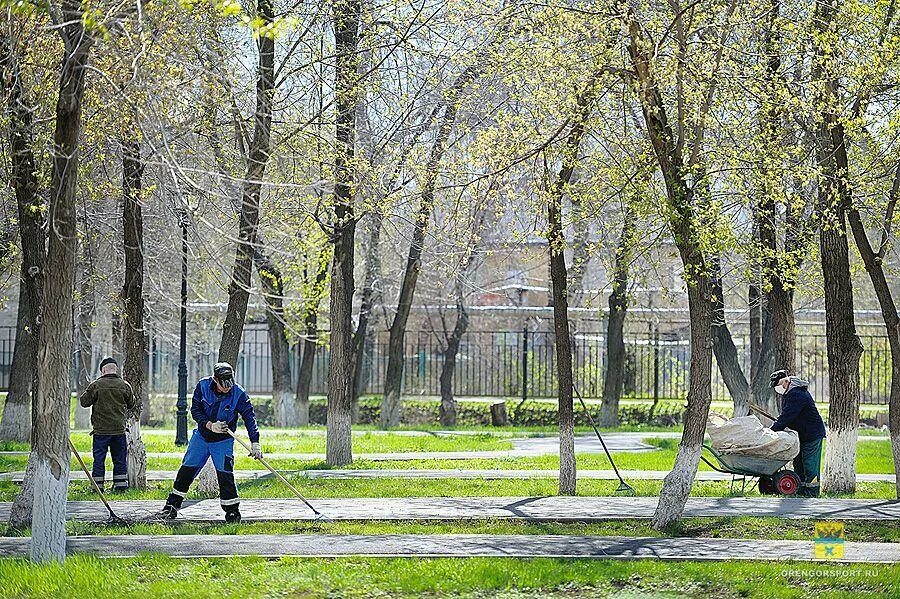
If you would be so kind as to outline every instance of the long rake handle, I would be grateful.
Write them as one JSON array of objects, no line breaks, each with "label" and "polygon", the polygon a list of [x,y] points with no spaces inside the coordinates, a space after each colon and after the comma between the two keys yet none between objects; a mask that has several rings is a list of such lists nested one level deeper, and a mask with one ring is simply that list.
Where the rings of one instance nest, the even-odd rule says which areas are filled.
[{"label": "long rake handle", "polygon": [[79,453],[75,447],[70,437],[67,437],[68,443],[83,471],[99,496],[102,502],[113,518],[117,518],[106,498],[96,481],[86,467],[86,466]]},{"label": "long rake handle", "polygon": [[771,420],[776,421],[777,419],[768,413],[763,409],[751,403],[749,405],[749,409]]},{"label": "long rake handle", "polygon": [[[314,508],[310,503],[287,479],[271,466],[262,458],[256,458],[273,474],[293,492],[298,497],[317,515],[321,515],[319,511]],[[229,429],[227,429],[228,434],[245,448],[248,452],[252,452],[251,447],[246,444],[243,440],[238,437]]]},{"label": "long rake handle", "polygon": [[622,484],[627,486],[627,484],[621,475],[594,421],[588,408],[576,386],[573,383],[572,387],[575,392],[584,411],[588,418],[590,424],[595,432],[596,435],[600,441],[614,471]]}]

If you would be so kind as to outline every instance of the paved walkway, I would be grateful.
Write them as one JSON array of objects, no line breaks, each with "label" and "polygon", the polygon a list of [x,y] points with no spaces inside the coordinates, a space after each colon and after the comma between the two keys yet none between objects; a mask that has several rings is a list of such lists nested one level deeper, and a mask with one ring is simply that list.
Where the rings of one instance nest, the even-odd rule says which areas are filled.
[{"label": "paved walkway", "polygon": [[[439,521],[485,519],[512,519],[559,522],[570,521],[585,522],[624,519],[648,519],[653,515],[657,502],[656,497],[456,497],[311,499],[319,511],[332,520],[430,520]],[[689,498],[684,513],[684,517],[734,517],[747,516],[791,519],[884,520],[900,520],[900,501],[851,499],[721,498]],[[315,515],[298,499],[246,499],[241,502],[241,511],[245,520],[274,521],[311,520]],[[179,515],[179,520],[200,522],[221,521],[223,516],[218,499],[186,501]],[[133,519],[143,519],[161,509],[163,500],[112,501],[113,510],[120,516]],[[108,514],[100,501],[69,501],[67,512],[70,520],[101,522],[106,520]],[[0,519],[8,519],[11,503],[0,503]]]},{"label": "paved walkway", "polygon": [[[329,557],[341,556],[412,557],[547,557],[626,559],[644,558],[666,560],[719,560],[814,561],[814,545],[812,541],[693,538],[644,538],[544,535],[478,535],[456,534],[426,535],[181,535],[151,536],[141,535],[68,537],[67,553],[90,553],[106,557],[130,557],[149,552],[161,553],[177,557],[255,555],[270,557],[290,556]],[[843,562],[900,563],[900,543],[863,543],[847,542]],[[0,557],[21,557],[26,555],[30,538],[0,538]]]},{"label": "paved walkway", "polygon": [[[558,470],[450,469],[411,469],[343,469],[282,471],[294,477],[313,479],[373,479],[396,478],[428,480],[453,479],[515,480],[557,478]],[[621,474],[627,481],[644,480],[662,480],[669,471],[621,470]],[[615,472],[611,470],[580,470],[576,471],[579,480],[617,480]],[[234,470],[235,477],[240,480],[270,479],[274,476],[267,470]],[[697,473],[696,481],[731,481],[731,475],[719,472],[702,470]],[[857,474],[857,482],[894,482],[895,478],[894,474]],[[177,471],[151,470],[146,473],[148,481],[173,481]],[[22,482],[24,478],[24,471],[0,473],[0,481]],[[74,470],[70,472],[71,480],[85,481],[86,477],[82,471]]]}]

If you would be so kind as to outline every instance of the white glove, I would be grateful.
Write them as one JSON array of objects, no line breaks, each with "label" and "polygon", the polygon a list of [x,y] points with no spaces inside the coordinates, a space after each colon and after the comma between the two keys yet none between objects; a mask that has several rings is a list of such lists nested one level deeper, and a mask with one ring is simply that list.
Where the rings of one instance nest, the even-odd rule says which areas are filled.
[{"label": "white glove", "polygon": [[259,460],[263,459],[263,454],[261,450],[259,442],[255,442],[251,444],[251,451],[248,455],[253,458]]},{"label": "white glove", "polygon": [[208,421],[206,424],[206,428],[211,431],[215,433],[221,434],[225,434],[228,429],[227,423],[223,421]]}]

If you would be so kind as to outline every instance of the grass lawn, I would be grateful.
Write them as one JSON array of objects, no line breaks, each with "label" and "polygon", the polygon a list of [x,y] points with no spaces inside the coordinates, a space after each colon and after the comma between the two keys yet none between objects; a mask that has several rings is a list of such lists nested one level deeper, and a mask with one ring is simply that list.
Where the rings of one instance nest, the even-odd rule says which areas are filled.
[{"label": "grass lawn", "polygon": [[[384,453],[414,451],[466,451],[511,449],[509,438],[498,438],[487,433],[474,435],[428,436],[380,435],[364,433],[353,437],[355,453]],[[432,469],[558,469],[559,461],[554,455],[490,459],[448,460],[414,460],[378,461],[356,460],[348,468],[367,469],[405,469],[409,468]],[[263,439],[263,449],[267,454],[267,461],[280,470],[296,470],[325,468],[324,462],[317,460],[278,459],[278,452],[315,453],[324,451],[324,437],[319,435],[298,436],[283,433]],[[671,438],[648,438],[648,442],[657,447],[658,451],[644,452],[616,452],[614,456],[619,469],[670,471],[676,455],[679,440]],[[857,448],[857,472],[891,474],[894,470],[889,440],[859,442]],[[180,452],[184,450],[175,446],[170,436],[157,432],[145,433],[149,452]],[[578,467],[584,469],[610,469],[609,463],[604,454],[578,454]],[[0,457],[0,472],[24,470],[27,463],[27,455],[5,455]],[[154,470],[176,470],[180,464],[180,457],[168,458],[149,458],[148,468]],[[76,433],[73,437],[86,463],[90,466],[89,436]],[[263,469],[259,463],[236,451],[235,469]],[[700,470],[711,470],[701,461]],[[79,468],[73,457],[72,468]],[[108,459],[108,470],[112,465]]]},{"label": "grass lawn", "polygon": [[[442,451],[503,450],[513,448],[509,438],[493,435],[489,432],[449,436],[439,435],[422,435],[376,434],[367,430],[353,436],[353,450],[358,453],[376,453]],[[273,454],[279,452],[302,453],[325,453],[325,435],[315,433],[267,431],[261,437],[262,451]],[[147,451],[155,453],[170,452],[182,452],[185,448],[174,445],[174,434],[167,431],[156,431],[152,429],[143,429],[142,435]],[[70,435],[77,450],[85,457],[91,456],[91,437],[85,432],[74,432]],[[0,451],[28,451],[29,443],[0,443]],[[239,433],[246,442],[246,432],[239,429]]]},{"label": "grass lawn", "polygon": [[85,556],[70,557],[64,564],[34,565],[22,560],[0,560],[0,597],[70,597],[117,598],[125,596],[218,598],[225,597],[339,597],[406,596],[533,597],[634,596],[739,597],[900,597],[896,582],[900,574],[900,565],[842,565],[763,562],[718,562],[714,563],[564,559],[468,558],[416,559],[350,558],[328,559],[291,558],[273,559],[258,558],[180,559],[149,555],[131,559],[106,560]]}]

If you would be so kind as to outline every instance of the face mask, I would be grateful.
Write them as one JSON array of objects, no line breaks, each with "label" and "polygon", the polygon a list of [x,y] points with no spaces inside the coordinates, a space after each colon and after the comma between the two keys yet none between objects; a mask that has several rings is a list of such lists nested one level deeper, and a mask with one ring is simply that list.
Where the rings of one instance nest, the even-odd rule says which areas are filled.
[{"label": "face mask", "polygon": [[775,387],[775,392],[780,395],[784,395],[787,391],[787,390],[783,385],[779,385]]}]

